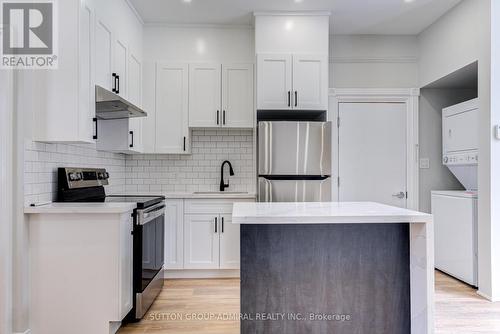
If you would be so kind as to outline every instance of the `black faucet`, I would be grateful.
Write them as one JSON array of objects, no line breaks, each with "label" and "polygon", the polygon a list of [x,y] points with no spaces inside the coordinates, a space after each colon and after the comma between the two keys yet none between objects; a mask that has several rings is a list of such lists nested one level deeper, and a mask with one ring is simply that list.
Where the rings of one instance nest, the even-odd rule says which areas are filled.
[{"label": "black faucet", "polygon": [[231,163],[227,160],[223,162],[221,166],[221,174],[220,187],[220,191],[224,191],[225,189],[225,188],[229,187],[229,180],[227,184],[224,183],[224,168],[225,164],[228,164],[229,166],[229,170],[230,176],[234,176],[234,172]]}]

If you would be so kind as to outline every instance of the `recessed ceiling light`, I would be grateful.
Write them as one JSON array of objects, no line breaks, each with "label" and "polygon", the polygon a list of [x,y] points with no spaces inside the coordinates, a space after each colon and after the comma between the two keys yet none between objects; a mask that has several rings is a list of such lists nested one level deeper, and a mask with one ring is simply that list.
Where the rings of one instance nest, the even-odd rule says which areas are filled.
[{"label": "recessed ceiling light", "polygon": [[302,0],[293,0],[297,3],[300,3],[304,1]]},{"label": "recessed ceiling light", "polygon": [[405,3],[411,3],[415,1],[416,0],[404,0]]},{"label": "recessed ceiling light", "polygon": [[181,0],[185,3],[191,3],[192,0]]}]

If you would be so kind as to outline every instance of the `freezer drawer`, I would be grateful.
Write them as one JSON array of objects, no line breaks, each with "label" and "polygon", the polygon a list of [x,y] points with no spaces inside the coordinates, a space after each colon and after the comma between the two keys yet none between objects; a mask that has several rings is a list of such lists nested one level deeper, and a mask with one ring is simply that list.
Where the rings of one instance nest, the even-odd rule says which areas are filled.
[{"label": "freezer drawer", "polygon": [[323,179],[307,180],[271,179],[263,177],[259,177],[258,182],[258,198],[259,202],[327,202],[331,201],[331,178],[329,177]]},{"label": "freezer drawer", "polygon": [[432,213],[434,217],[435,251],[435,267],[440,270],[465,282],[476,287],[477,285],[477,199],[454,196],[441,195],[432,193]]},{"label": "freezer drawer", "polygon": [[259,122],[258,129],[258,175],[331,175],[331,122],[290,122]]}]

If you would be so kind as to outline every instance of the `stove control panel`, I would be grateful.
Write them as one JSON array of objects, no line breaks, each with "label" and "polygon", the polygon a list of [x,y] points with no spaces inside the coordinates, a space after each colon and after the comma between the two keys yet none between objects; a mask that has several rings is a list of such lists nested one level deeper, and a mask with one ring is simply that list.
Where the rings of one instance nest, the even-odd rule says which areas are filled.
[{"label": "stove control panel", "polygon": [[451,154],[447,154],[443,156],[443,164],[446,165],[477,165],[478,163],[478,154],[476,150],[475,152],[455,153]]},{"label": "stove control panel", "polygon": [[66,190],[71,189],[91,187],[96,187],[106,185],[108,185],[109,174],[105,169],[89,168],[58,168],[58,185],[59,189],[64,189]]}]

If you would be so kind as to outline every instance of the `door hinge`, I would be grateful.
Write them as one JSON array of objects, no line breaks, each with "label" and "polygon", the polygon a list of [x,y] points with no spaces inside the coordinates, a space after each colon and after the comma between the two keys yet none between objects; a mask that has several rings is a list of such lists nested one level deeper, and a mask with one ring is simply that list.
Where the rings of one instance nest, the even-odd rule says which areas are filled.
[{"label": "door hinge", "polygon": [[337,127],[340,128],[340,117],[337,117]]},{"label": "door hinge", "polygon": [[407,200],[408,198],[408,192],[406,190],[405,194]]},{"label": "door hinge", "polygon": [[337,177],[338,188],[339,186],[340,188],[340,177]]}]

